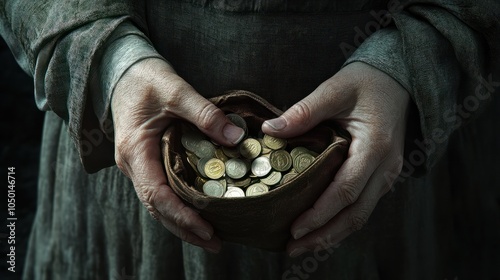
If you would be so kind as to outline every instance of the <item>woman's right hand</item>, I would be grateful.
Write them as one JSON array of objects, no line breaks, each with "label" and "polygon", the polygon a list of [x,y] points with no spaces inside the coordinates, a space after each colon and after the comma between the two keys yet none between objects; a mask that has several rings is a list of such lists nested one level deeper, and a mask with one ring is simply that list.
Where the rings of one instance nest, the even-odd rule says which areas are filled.
[{"label": "woman's right hand", "polygon": [[111,104],[114,125],[115,145],[115,158],[117,166],[125,175],[131,179],[138,196],[151,215],[170,231],[183,240],[206,249],[212,252],[218,252],[221,247],[221,240],[214,235],[213,227],[195,211],[183,203],[168,185],[165,171],[162,162],[161,139],[168,126],[178,119],[184,119],[194,124],[210,138],[222,145],[233,146],[243,137],[244,133],[242,129],[232,124],[220,109],[199,94],[185,81],[177,75],[170,65],[162,60],[154,58],[143,60],[133,65],[120,79],[113,93]]}]

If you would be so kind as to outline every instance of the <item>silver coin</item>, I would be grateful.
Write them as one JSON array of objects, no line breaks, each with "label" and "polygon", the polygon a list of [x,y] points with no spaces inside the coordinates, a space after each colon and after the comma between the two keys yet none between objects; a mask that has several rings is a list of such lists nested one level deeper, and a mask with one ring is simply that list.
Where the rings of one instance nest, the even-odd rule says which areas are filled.
[{"label": "silver coin", "polygon": [[203,184],[203,191],[206,195],[216,197],[222,197],[226,191],[226,189],[219,181],[213,180],[209,180]]},{"label": "silver coin", "polygon": [[197,165],[197,169],[199,174],[203,177],[207,178],[207,174],[205,172],[205,167],[207,163],[210,159],[213,159],[210,157],[206,157],[199,159]]},{"label": "silver coin", "polygon": [[258,157],[254,160],[253,161],[251,165],[251,170],[254,175],[258,177],[263,177],[267,175],[271,170],[272,169],[269,158],[264,156],[259,156],[261,157]]},{"label": "silver coin", "polygon": [[228,160],[225,164],[226,171],[226,175],[234,179],[240,179],[244,177],[247,174],[248,170],[246,163],[242,160],[237,158],[233,158]]},{"label": "silver coin", "polygon": [[237,187],[228,186],[227,189],[227,190],[224,195],[224,197],[245,197],[245,194],[243,190]]},{"label": "silver coin", "polygon": [[266,193],[269,191],[269,187],[264,184],[260,183],[255,183],[247,188],[245,194],[246,192],[246,196],[252,196],[261,195]]},{"label": "silver coin", "polygon": [[199,142],[205,139],[205,137],[200,131],[193,128],[184,128],[184,131],[181,137],[181,143],[185,149],[194,152]]},{"label": "silver coin", "polygon": [[199,141],[194,152],[199,158],[212,157],[210,158],[215,157],[215,152],[216,148],[215,147],[210,141],[206,140],[202,140],[200,141]]}]

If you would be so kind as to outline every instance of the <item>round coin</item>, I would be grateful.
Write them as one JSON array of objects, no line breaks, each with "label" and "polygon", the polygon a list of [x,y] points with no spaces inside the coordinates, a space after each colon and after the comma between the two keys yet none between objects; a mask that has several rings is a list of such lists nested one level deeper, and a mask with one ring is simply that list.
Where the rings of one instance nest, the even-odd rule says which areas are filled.
[{"label": "round coin", "polygon": [[252,138],[248,138],[241,142],[239,146],[239,151],[242,156],[248,159],[253,159],[260,155],[262,149],[260,144],[257,139]]},{"label": "round coin", "polygon": [[283,150],[274,150],[270,155],[270,162],[272,167],[276,170],[281,172],[286,171],[291,168],[292,164],[292,158],[290,154],[287,151]]},{"label": "round coin", "polygon": [[224,186],[219,182],[215,180],[209,180],[203,184],[203,191],[206,195],[216,197],[222,197],[224,194],[226,190]]},{"label": "round coin", "polygon": [[255,183],[247,188],[245,194],[246,192],[246,196],[255,196],[264,194],[268,192],[269,190],[268,186],[264,185],[266,184],[259,183]]},{"label": "round coin", "polygon": [[277,171],[271,171],[266,177],[262,178],[261,179],[260,181],[266,185],[271,186],[273,186],[277,184],[281,181],[282,175],[282,173]]},{"label": "round coin", "polygon": [[205,139],[202,133],[198,131],[196,131],[192,129],[186,129],[186,131],[182,134],[181,139],[181,143],[185,149],[194,152],[199,142]]},{"label": "round coin", "polygon": [[299,174],[296,173],[288,173],[284,175],[283,174],[281,181],[280,180],[280,185],[286,184],[288,182],[294,178]]},{"label": "round coin", "polygon": [[225,164],[220,159],[214,158],[210,158],[206,163],[204,167],[204,172],[208,178],[213,179],[218,179],[220,178],[224,175],[225,171]]},{"label": "round coin", "polygon": [[243,138],[242,139],[246,138],[248,133],[248,127],[246,122],[244,119],[244,118],[237,114],[231,113],[229,114],[227,114],[226,117],[234,124],[239,127],[243,129],[245,133]]},{"label": "round coin", "polygon": [[273,151],[271,150],[273,149],[271,149],[265,145],[263,139],[261,138],[256,139],[258,140],[261,145],[262,149],[262,154],[268,154]]},{"label": "round coin", "polygon": [[251,170],[254,175],[258,177],[263,177],[267,175],[271,170],[272,169],[269,158],[265,157],[266,156],[262,156],[257,158],[252,162],[251,166]]},{"label": "round coin", "polygon": [[230,158],[236,158],[240,156],[240,153],[238,148],[236,147],[230,147],[222,146],[222,150],[225,155]]},{"label": "round coin", "polygon": [[245,197],[245,193],[244,192],[241,188],[228,186],[227,189],[227,190],[224,195],[224,197]]},{"label": "round coin", "polygon": [[206,140],[202,140],[200,141],[199,141],[194,151],[193,151],[199,158],[210,157],[214,157],[215,155],[215,147],[210,141]]},{"label": "round coin", "polygon": [[237,158],[233,158],[228,160],[225,164],[226,172],[227,176],[234,179],[240,179],[244,177],[247,173],[248,171],[247,164],[242,160]]},{"label": "round coin", "polygon": [[263,141],[266,146],[273,150],[277,150],[282,149],[287,145],[287,141],[284,139],[279,138],[275,137],[265,134],[263,137]]},{"label": "round coin", "polygon": [[198,172],[201,176],[206,178],[207,176],[205,172],[205,168],[206,164],[211,158],[210,157],[206,157],[198,160],[197,167]]},{"label": "round coin", "polygon": [[228,159],[227,154],[226,156],[222,149],[218,148],[215,151],[215,158],[217,158],[223,161],[224,162],[226,162]]},{"label": "round coin", "polygon": [[293,148],[290,152],[290,156],[291,154],[292,158],[295,158],[298,154],[303,153],[310,153],[310,152],[307,148],[300,146]]},{"label": "round coin", "polygon": [[305,169],[311,165],[315,158],[310,154],[306,153],[302,153],[298,155],[297,155],[293,161],[293,165],[295,170],[300,173],[305,170]]}]

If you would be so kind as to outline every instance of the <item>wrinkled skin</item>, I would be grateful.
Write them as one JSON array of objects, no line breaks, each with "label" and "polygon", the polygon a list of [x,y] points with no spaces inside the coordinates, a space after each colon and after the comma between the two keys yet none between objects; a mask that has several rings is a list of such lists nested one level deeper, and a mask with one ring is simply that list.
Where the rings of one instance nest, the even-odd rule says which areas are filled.
[{"label": "wrinkled skin", "polygon": [[[398,83],[384,73],[364,63],[356,62],[345,67],[318,87],[315,91],[293,106],[278,118],[264,122],[262,129],[267,134],[284,138],[303,134],[323,120],[329,119],[334,120],[344,127],[353,137],[347,158],[329,186],[312,207],[297,218],[291,228],[292,238],[286,249],[291,256],[297,256],[307,251],[325,249],[336,244],[365,224],[378,201],[390,188],[393,182],[386,178],[394,178],[401,172],[409,94]],[[117,165],[132,181],[138,196],[151,215],[182,240],[204,248],[212,252],[219,252],[222,242],[214,233],[213,227],[192,209],[186,206],[168,185],[161,158],[160,143],[163,133],[173,120],[182,118],[196,125],[200,130],[220,144],[232,146],[242,138],[243,130],[231,124],[222,111],[200,95],[188,84],[164,61],[157,59],[147,59],[137,63],[129,69],[119,81],[114,91],[111,105],[115,131],[115,157]],[[396,176],[384,176],[388,172]]]}]

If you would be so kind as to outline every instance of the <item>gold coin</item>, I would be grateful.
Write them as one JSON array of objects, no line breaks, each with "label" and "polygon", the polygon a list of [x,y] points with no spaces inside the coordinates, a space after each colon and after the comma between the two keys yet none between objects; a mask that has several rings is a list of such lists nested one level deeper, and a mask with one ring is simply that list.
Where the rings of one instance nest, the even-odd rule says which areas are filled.
[{"label": "gold coin", "polygon": [[276,170],[282,172],[287,171],[292,165],[292,158],[290,154],[287,151],[283,150],[274,150],[270,155],[270,162],[272,167]]},{"label": "gold coin", "polygon": [[305,170],[305,169],[311,165],[315,158],[311,154],[305,153],[300,153],[302,154],[297,155],[295,159],[293,161],[293,165],[295,170],[300,173]]},{"label": "gold coin", "polygon": [[244,188],[248,187],[251,183],[251,179],[250,177],[246,177],[246,178],[235,180],[236,179],[227,178],[227,180],[229,184],[233,184],[236,187]]},{"label": "gold coin", "polygon": [[287,141],[284,139],[279,138],[275,137],[265,134],[263,137],[263,141],[266,146],[273,150],[277,150],[282,149],[287,145]]},{"label": "gold coin", "polygon": [[265,177],[261,178],[260,181],[262,183],[269,186],[273,186],[277,184],[281,181],[282,175],[282,173],[277,171],[273,171]]},{"label": "gold coin", "polygon": [[193,170],[197,171],[197,165],[199,161],[199,158],[193,153],[189,152],[188,154],[187,152],[187,161],[192,168]]},{"label": "gold coin", "polygon": [[265,145],[265,144],[262,138],[259,138],[257,139],[261,145],[262,149],[262,155],[264,155],[268,154],[272,152],[272,149],[271,149]]},{"label": "gold coin", "polygon": [[303,153],[307,153],[311,152],[306,148],[301,146],[300,146],[293,148],[290,152],[290,156],[291,154],[292,158],[295,158],[298,154]]},{"label": "gold coin", "polygon": [[224,153],[222,149],[219,148],[215,150],[215,158],[217,158],[224,162],[224,163],[229,159],[225,153]]},{"label": "gold coin", "polygon": [[236,158],[240,156],[240,153],[238,147],[229,147],[223,146],[222,149],[223,152],[227,157],[232,158]]},{"label": "gold coin", "polygon": [[297,176],[299,174],[295,173],[290,173],[283,175],[281,181],[280,180],[280,185],[286,184],[287,183]]},{"label": "gold coin", "polygon": [[253,159],[260,155],[262,149],[260,144],[257,139],[252,138],[248,138],[241,142],[239,146],[239,151],[242,156],[248,159]]},{"label": "gold coin", "polygon": [[245,191],[246,196],[255,196],[267,193],[269,191],[269,187],[264,184],[260,183],[256,183],[251,185]]},{"label": "gold coin", "polygon": [[195,179],[195,188],[199,190],[202,190],[204,183],[208,180],[202,177],[198,176]]},{"label": "gold coin", "polygon": [[220,178],[224,175],[225,171],[225,164],[219,159],[215,158],[211,158],[211,159],[207,161],[204,167],[204,171],[207,177],[211,179],[218,179]]},{"label": "gold coin", "polygon": [[207,162],[211,159],[210,157],[206,157],[198,160],[197,168],[198,172],[201,176],[206,178],[207,176],[205,172],[205,166]]}]

